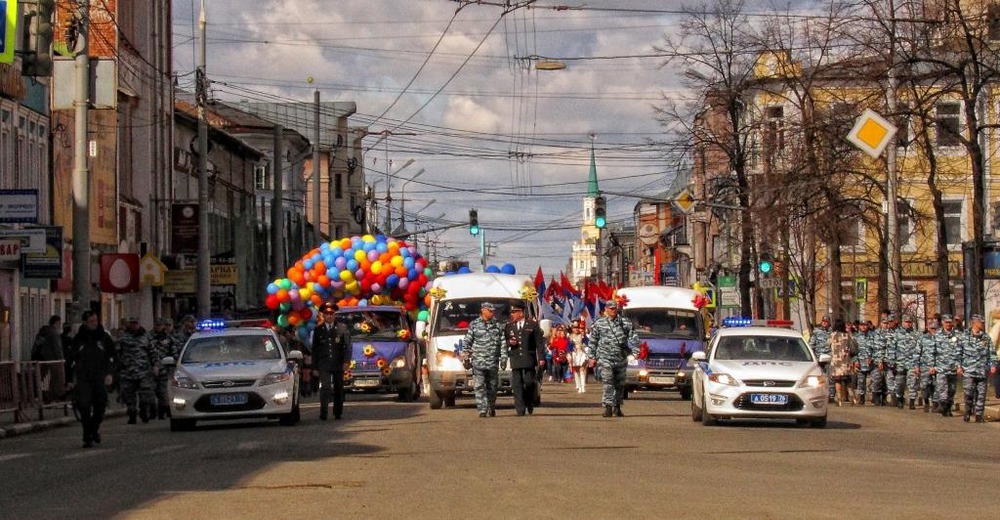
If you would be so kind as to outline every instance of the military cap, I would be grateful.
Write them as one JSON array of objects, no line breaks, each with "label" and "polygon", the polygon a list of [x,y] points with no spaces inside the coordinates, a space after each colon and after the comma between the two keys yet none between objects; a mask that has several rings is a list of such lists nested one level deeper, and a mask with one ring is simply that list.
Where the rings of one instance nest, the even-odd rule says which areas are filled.
[{"label": "military cap", "polygon": [[158,325],[168,325],[172,323],[171,319],[167,317],[161,317],[157,318],[156,323]]},{"label": "military cap", "polygon": [[943,314],[941,317],[941,321],[944,322],[952,322],[954,321],[952,315],[948,314]]},{"label": "military cap", "polygon": [[821,319],[821,321],[830,321],[830,319],[829,315],[823,315]]},{"label": "military cap", "polygon": [[495,306],[492,303],[488,302],[483,302],[481,305],[481,310],[488,310],[492,311],[495,310]]},{"label": "military cap", "polygon": [[322,304],[320,308],[320,312],[335,312],[338,310],[338,306],[335,303],[327,301]]},{"label": "military cap", "polygon": [[881,323],[888,323],[892,321],[893,321],[893,319],[892,315],[886,315],[886,316],[882,318]]},{"label": "military cap", "polygon": [[618,309],[619,305],[617,301],[612,299],[613,300],[608,300],[605,304],[605,308],[610,309]]},{"label": "military cap", "polygon": [[520,310],[518,311],[523,311],[524,309],[524,304],[519,302],[515,303],[512,303],[510,306],[511,311]]},{"label": "military cap", "polygon": [[985,321],[982,315],[978,314],[972,314],[970,318],[970,322],[979,320],[977,321],[983,322]]},{"label": "military cap", "polygon": [[906,322],[911,322],[915,321],[911,315],[904,315],[903,317],[903,321]]}]

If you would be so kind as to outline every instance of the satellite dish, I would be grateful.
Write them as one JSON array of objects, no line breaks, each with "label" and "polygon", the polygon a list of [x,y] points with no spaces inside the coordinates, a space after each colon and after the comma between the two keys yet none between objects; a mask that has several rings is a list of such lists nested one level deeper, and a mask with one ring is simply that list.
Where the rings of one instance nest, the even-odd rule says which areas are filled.
[{"label": "satellite dish", "polygon": [[659,227],[651,223],[647,223],[640,226],[638,234],[639,241],[648,246],[654,245],[657,243],[659,234]]}]

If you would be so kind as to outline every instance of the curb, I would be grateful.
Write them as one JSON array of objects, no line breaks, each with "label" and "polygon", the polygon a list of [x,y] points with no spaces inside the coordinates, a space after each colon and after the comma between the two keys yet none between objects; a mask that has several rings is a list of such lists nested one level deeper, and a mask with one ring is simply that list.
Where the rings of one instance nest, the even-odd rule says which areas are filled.
[{"label": "curb", "polygon": [[[76,424],[78,423],[74,416],[67,416],[54,419],[14,424],[0,427],[0,439],[22,435],[29,433],[47,430],[53,428]],[[125,416],[125,409],[114,408],[106,411],[105,418]]]}]

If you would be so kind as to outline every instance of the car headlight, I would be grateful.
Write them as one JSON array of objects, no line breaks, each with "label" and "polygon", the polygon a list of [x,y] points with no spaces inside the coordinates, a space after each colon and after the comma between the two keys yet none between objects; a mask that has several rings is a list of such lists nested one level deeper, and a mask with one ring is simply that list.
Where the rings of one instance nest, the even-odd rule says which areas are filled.
[{"label": "car headlight", "polygon": [[446,351],[438,351],[436,357],[438,369],[444,371],[464,371],[465,369],[463,362],[454,352]]},{"label": "car headlight", "polygon": [[286,381],[291,379],[291,372],[282,372],[278,373],[270,373],[265,376],[261,379],[260,386],[265,386],[282,382]]},{"label": "car headlight", "polygon": [[809,375],[800,383],[799,387],[804,388],[817,388],[823,386],[826,382],[826,377],[822,375]]},{"label": "car headlight", "polygon": [[728,374],[722,373],[713,373],[707,377],[708,379],[713,382],[731,386],[740,386],[741,382],[734,377]]},{"label": "car headlight", "polygon": [[405,368],[406,364],[406,359],[402,356],[400,356],[396,358],[391,362],[391,366],[395,368]]},{"label": "car headlight", "polygon": [[199,385],[194,379],[186,376],[175,375],[170,382],[171,385],[178,388],[189,389],[198,389]]}]

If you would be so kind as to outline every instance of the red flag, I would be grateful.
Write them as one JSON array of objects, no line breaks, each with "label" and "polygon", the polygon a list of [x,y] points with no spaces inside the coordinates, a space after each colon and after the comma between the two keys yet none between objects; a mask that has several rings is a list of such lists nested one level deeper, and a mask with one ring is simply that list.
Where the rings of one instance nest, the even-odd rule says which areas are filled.
[{"label": "red flag", "polygon": [[564,273],[560,271],[561,280],[560,280],[564,294],[568,294],[579,295],[579,292],[568,279]]},{"label": "red flag", "polygon": [[561,291],[559,284],[554,277],[550,277],[550,282],[548,287],[546,290],[544,299],[551,302],[554,297],[559,295]]},{"label": "red flag", "polygon": [[544,280],[544,276],[541,267],[539,266],[534,279],[534,285],[536,290],[540,293],[544,291],[545,285]]}]

